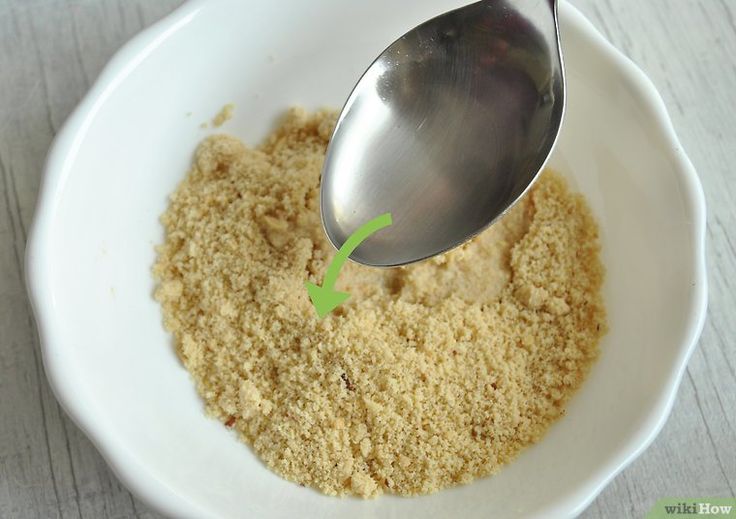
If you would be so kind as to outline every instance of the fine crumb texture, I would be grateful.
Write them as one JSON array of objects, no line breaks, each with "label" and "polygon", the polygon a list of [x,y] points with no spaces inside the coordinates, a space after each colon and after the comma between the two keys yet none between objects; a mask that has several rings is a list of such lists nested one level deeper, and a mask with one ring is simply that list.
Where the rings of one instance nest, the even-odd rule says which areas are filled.
[{"label": "fine crumb texture", "polygon": [[232,117],[234,112],[235,106],[234,104],[226,104],[220,111],[212,120],[212,125],[215,127],[221,127],[225,122],[229,121]]},{"label": "fine crumb texture", "polygon": [[256,150],[227,135],[209,136],[198,148],[193,167],[174,194],[162,220],[167,235],[154,269],[166,327],[173,333],[178,354],[192,376],[210,414],[238,432],[270,468],[287,479],[333,495],[423,494],[492,474],[530,444],[539,440],[583,381],[607,326],[600,292],[602,278],[597,227],[582,196],[571,193],[562,177],[546,171],[525,198],[495,225],[461,248],[423,263],[399,269],[374,269],[350,263],[343,268],[336,289],[352,294],[346,303],[320,321],[305,292],[305,280],[320,283],[334,252],[322,230],[318,201],[320,170],[336,114],[325,111],[310,115],[300,109],[291,109],[279,128]]}]

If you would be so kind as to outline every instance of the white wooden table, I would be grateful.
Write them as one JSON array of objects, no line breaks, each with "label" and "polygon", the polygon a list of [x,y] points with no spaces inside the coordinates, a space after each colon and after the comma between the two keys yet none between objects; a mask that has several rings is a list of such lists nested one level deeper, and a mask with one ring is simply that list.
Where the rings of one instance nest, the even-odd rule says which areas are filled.
[{"label": "white wooden table", "polygon": [[[23,283],[23,259],[27,230],[31,220],[45,154],[53,136],[113,52],[130,37],[180,4],[182,0],[0,0],[0,269],[0,518],[94,518],[159,517],[124,489],[89,442],[63,413],[49,390],[41,364],[37,338]],[[710,313],[699,347],[690,362],[672,414],[662,433],[646,453],[614,480],[582,516],[599,518],[642,517],[659,497],[733,497],[736,486],[736,286],[736,98],[736,0],[572,0],[606,36],[647,72],[663,95],[680,136],[704,183],[708,207],[708,244],[710,291]]]}]

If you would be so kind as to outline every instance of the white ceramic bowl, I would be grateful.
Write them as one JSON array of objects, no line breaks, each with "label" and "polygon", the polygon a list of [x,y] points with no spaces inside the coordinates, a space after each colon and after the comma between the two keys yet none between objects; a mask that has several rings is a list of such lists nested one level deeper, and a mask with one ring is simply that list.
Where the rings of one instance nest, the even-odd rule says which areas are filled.
[{"label": "white ceramic bowl", "polygon": [[578,514],[624,466],[633,460],[654,438],[669,414],[680,378],[702,328],[706,304],[704,253],[705,210],[701,186],[674,133],[661,100],[651,83],[633,64],[612,48],[572,6],[561,4],[561,24],[569,90],[569,104],[563,132],[552,163],[585,194],[599,220],[607,275],[605,294],[611,329],[601,345],[602,355],[568,411],[543,440],[494,477],[428,496],[410,499],[388,496],[372,501],[328,498],[272,475],[222,424],[206,418],[189,377],[176,357],[152,293],[153,246],[163,239],[158,220],[169,194],[184,175],[197,142],[208,132],[198,127],[228,102],[237,103],[236,115],[225,129],[252,143],[263,137],[277,115],[289,105],[339,106],[364,67],[395,37],[427,18],[460,5],[466,0],[280,1],[209,0],[191,2],[136,37],[116,55],[59,134],[49,155],[27,254],[28,285],[39,328],[47,375],[59,401],[101,452],[126,486],[157,510],[177,517],[503,517],[522,516],[563,517]]}]

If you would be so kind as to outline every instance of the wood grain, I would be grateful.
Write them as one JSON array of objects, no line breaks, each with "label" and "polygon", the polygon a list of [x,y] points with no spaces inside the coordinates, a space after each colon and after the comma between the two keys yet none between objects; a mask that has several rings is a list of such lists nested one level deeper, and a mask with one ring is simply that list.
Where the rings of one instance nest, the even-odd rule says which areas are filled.
[{"label": "wood grain", "polygon": [[[23,258],[26,236],[37,194],[44,157],[53,136],[114,51],[130,37],[180,4],[180,0],[0,0],[0,289],[0,518],[158,518],[123,488],[90,443],[61,410],[45,381],[34,327],[23,284]],[[582,516],[587,518],[642,517],[659,497],[733,496],[736,483],[736,352],[733,341],[736,331],[736,281],[732,277],[736,271],[736,175],[731,171],[736,160],[736,0],[576,0],[572,1],[616,45],[644,69],[662,93],[684,147],[703,179],[708,205],[708,258],[710,289],[710,312],[700,344],[690,363],[670,419],[653,445],[607,487]]]},{"label": "wood grain", "polygon": [[86,91],[91,81],[116,49],[133,35],[178,5],[175,1],[144,2],[112,1],[90,2],[56,1],[0,1],[0,147],[0,347],[0,518],[99,518],[156,517],[124,489],[86,438],[63,413],[50,391],[43,374],[36,335],[23,285],[23,258],[27,229],[32,216],[44,157],[55,132]]}]

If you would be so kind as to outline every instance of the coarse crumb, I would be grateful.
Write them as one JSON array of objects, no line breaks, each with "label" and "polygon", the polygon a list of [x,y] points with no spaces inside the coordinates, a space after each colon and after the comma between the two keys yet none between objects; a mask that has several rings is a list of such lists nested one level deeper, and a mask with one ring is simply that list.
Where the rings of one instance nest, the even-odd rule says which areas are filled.
[{"label": "coarse crumb", "polygon": [[399,269],[375,269],[349,263],[342,270],[337,287],[352,297],[328,317],[318,320],[303,285],[306,280],[319,283],[334,253],[321,228],[318,198],[320,171],[336,114],[326,111],[310,115],[300,109],[291,109],[279,128],[256,150],[227,135],[210,136],[199,146],[193,167],[173,196],[162,220],[167,235],[154,269],[166,327],[174,334],[178,354],[192,376],[210,414],[238,432],[270,468],[289,480],[335,495],[424,494],[494,473],[526,446],[539,440],[581,383],[598,352],[598,341],[607,328],[600,290],[603,277],[597,227],[582,196],[571,193],[562,177],[545,171],[532,190],[510,213],[467,245],[426,262]]},{"label": "coarse crumb", "polygon": [[212,125],[217,128],[222,126],[225,122],[229,121],[232,117],[234,112],[235,106],[234,104],[226,104],[220,111],[212,120]]}]

